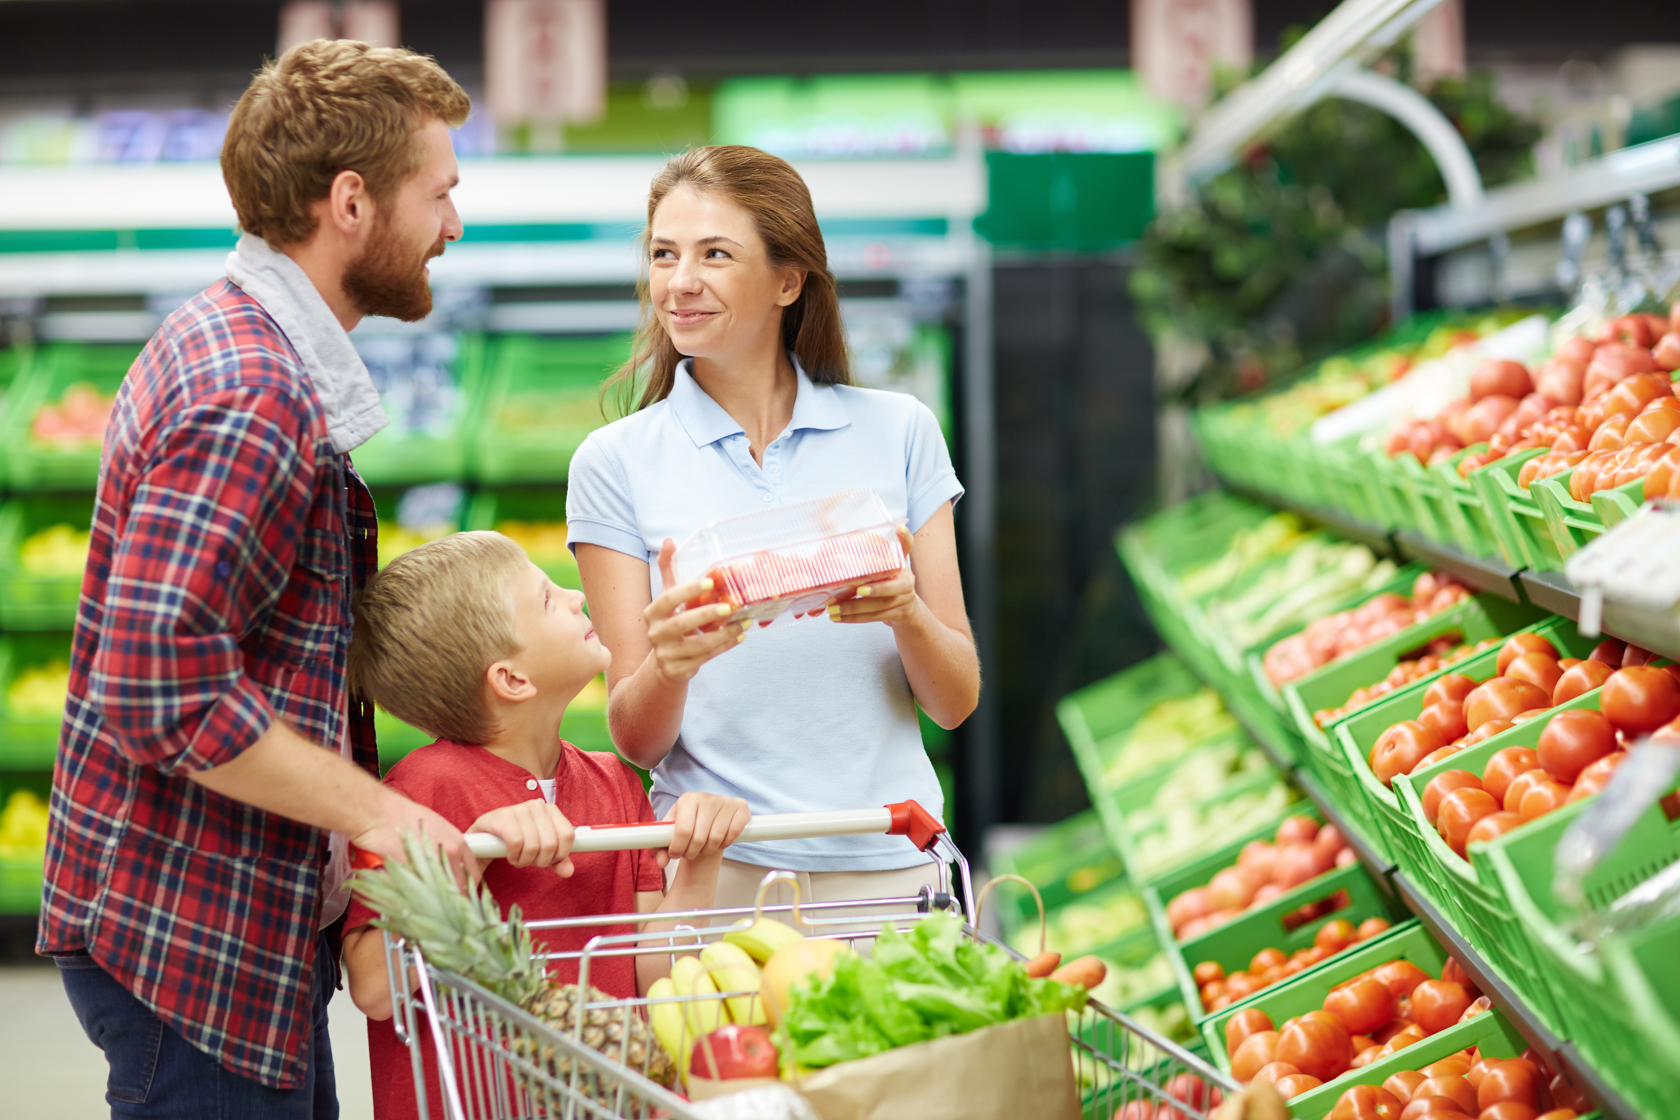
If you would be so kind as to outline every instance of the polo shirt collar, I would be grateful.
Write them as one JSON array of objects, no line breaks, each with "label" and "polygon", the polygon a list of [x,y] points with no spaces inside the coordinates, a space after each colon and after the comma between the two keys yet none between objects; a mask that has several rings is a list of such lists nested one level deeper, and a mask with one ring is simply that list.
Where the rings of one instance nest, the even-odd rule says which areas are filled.
[{"label": "polo shirt collar", "polygon": [[[692,359],[683,359],[677,367],[672,389],[667,399],[673,412],[697,446],[705,446],[743,431],[742,427],[695,382],[692,375]],[[849,426],[849,416],[833,386],[813,384],[796,357],[789,353],[798,381],[796,400],[788,431],[805,429],[832,430]]]}]

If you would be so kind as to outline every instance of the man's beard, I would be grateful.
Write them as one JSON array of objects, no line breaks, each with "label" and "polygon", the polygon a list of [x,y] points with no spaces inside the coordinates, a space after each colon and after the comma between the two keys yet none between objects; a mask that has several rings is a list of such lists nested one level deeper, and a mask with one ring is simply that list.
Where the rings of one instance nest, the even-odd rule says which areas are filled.
[{"label": "man's beard", "polygon": [[441,237],[418,261],[383,220],[378,218],[372,240],[365,252],[347,268],[342,283],[343,289],[361,315],[391,317],[408,323],[423,319],[431,312],[433,300],[425,265],[428,260],[444,253],[445,242]]}]

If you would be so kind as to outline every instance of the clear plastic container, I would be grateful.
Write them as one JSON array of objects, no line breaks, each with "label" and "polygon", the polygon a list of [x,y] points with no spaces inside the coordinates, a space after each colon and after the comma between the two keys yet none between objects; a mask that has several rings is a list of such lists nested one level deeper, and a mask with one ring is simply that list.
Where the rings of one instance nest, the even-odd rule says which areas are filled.
[{"label": "clear plastic container", "polygon": [[737,608],[726,622],[754,620],[761,626],[822,611],[832,598],[900,571],[906,559],[896,530],[901,522],[893,518],[879,495],[871,490],[846,490],[822,498],[713,522],[696,531],[679,545],[673,557],[673,570],[680,584],[710,577],[715,583],[711,591],[686,603],[689,610],[710,603],[731,603]]}]

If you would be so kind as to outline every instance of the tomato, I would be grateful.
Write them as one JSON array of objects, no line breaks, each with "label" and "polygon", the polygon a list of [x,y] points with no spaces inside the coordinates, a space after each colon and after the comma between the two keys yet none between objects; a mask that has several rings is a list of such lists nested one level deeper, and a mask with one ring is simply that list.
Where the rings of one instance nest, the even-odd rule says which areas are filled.
[{"label": "tomato", "polygon": [[1519,1102],[1500,1102],[1481,1112],[1477,1120],[1538,1120],[1539,1114],[1536,1108]]},{"label": "tomato", "polygon": [[1477,1090],[1470,1085],[1463,1074],[1432,1075],[1414,1090],[1414,1100],[1432,1097],[1446,1097],[1461,1111],[1473,1116],[1477,1111]]},{"label": "tomato", "polygon": [[1616,768],[1626,760],[1628,752],[1624,750],[1617,750],[1591,763],[1580,772],[1575,783],[1575,789],[1579,790],[1583,786],[1589,786],[1593,792],[1598,792],[1608,783]]},{"label": "tomato", "polygon": [[1296,1067],[1288,1063],[1273,1061],[1255,1072],[1249,1082],[1260,1081],[1274,1082],[1283,1077],[1301,1073]]},{"label": "tomato", "polygon": [[1540,687],[1549,697],[1563,671],[1558,660],[1545,654],[1529,653],[1521,656],[1513,661],[1504,676],[1510,679],[1522,680]]},{"label": "tomato", "polygon": [[1466,838],[1465,844],[1466,850],[1472,844],[1490,842],[1525,823],[1520,814],[1501,810],[1483,817],[1474,824]]},{"label": "tomato", "polygon": [[1550,705],[1550,695],[1531,683],[1502,677],[1497,677],[1485,682],[1466,697],[1465,704],[1466,721],[1472,731],[1493,720],[1510,719],[1520,713],[1535,708],[1542,708]]},{"label": "tomato", "polygon": [[1280,1033],[1274,1060],[1290,1062],[1304,1073],[1324,1082],[1346,1071],[1353,1058],[1351,1039],[1345,1029],[1321,1019],[1304,1017]]},{"label": "tomato", "polygon": [[1507,812],[1519,812],[1521,797],[1535,784],[1554,780],[1543,770],[1533,770],[1520,775],[1514,780],[1508,790],[1502,806]]},{"label": "tomato", "polygon": [[1209,1111],[1222,1102],[1223,1094],[1219,1089],[1210,1086],[1200,1077],[1187,1073],[1182,1073],[1173,1077],[1165,1087],[1166,1095],[1174,1101],[1182,1103],[1197,1111]]},{"label": "tomato", "polygon": [[1418,717],[1418,722],[1436,732],[1443,741],[1449,743],[1467,734],[1469,729],[1464,716],[1464,705],[1459,702],[1448,701],[1442,703],[1426,706]]},{"label": "tomato", "polygon": [[1587,766],[1609,754],[1616,749],[1615,728],[1602,712],[1581,708],[1558,712],[1541,731],[1538,743],[1538,763],[1552,777],[1562,783],[1572,783]]},{"label": "tomato", "polygon": [[[1356,940],[1357,932],[1353,924],[1346,919],[1338,918],[1324,924],[1314,935],[1314,945],[1325,950],[1326,954],[1333,954],[1346,948]],[[1355,1030],[1350,1024],[1350,1030]]]},{"label": "tomato", "polygon": [[1620,667],[1624,668],[1647,665],[1657,656],[1650,651],[1629,643],[1626,648]]},{"label": "tomato", "polygon": [[1158,1120],[1157,1106],[1152,1101],[1135,1100],[1127,1103],[1115,1113],[1114,1120]]},{"label": "tomato", "polygon": [[1281,950],[1274,947],[1269,947],[1255,954],[1250,963],[1249,968],[1251,972],[1263,973],[1269,969],[1281,967],[1288,959],[1286,954]]},{"label": "tomato", "polygon": [[1558,1108],[1538,1115],[1536,1120],[1578,1120],[1580,1113],[1574,1109],[1566,1108]]},{"label": "tomato", "polygon": [[1296,951],[1291,957],[1292,962],[1302,963],[1304,967],[1310,967],[1324,960],[1330,954],[1315,946],[1310,946]]},{"label": "tomato", "polygon": [[1549,1087],[1549,1093],[1555,1106],[1561,1109],[1570,1110],[1581,1113],[1593,1111],[1592,1102],[1561,1073],[1552,1078]]},{"label": "tomato", "polygon": [[1239,1081],[1246,1082],[1262,1067],[1278,1060],[1277,1050],[1280,1038],[1279,1032],[1272,1030],[1259,1030],[1248,1035],[1230,1055],[1232,1075]]},{"label": "tomato", "polygon": [[1465,1115],[1449,1097],[1415,1095],[1401,1114],[1402,1120],[1464,1120]]},{"label": "tomato", "polygon": [[1276,834],[1277,843],[1298,842],[1310,842],[1315,839],[1320,826],[1318,821],[1311,817],[1303,815],[1297,815],[1286,818],[1280,825]]},{"label": "tomato", "polygon": [[1428,686],[1423,694],[1422,703],[1425,708],[1445,702],[1455,703],[1461,705],[1465,697],[1478,686],[1478,682],[1466,675],[1458,673],[1447,673],[1438,678]]},{"label": "tomato", "polygon": [[1193,971],[1193,978],[1198,986],[1217,981],[1223,981],[1226,975],[1223,967],[1217,961],[1205,961],[1196,965]]},{"label": "tomato", "polygon": [[1413,962],[1402,958],[1390,961],[1372,971],[1372,977],[1384,983],[1397,999],[1409,997],[1420,984],[1429,979],[1428,974]]},{"label": "tomato", "polygon": [[1363,941],[1379,935],[1391,928],[1390,920],[1380,917],[1372,917],[1366,919],[1359,924],[1356,931],[1356,941]]},{"label": "tomato", "polygon": [[1438,1077],[1450,1075],[1462,1077],[1466,1075],[1470,1066],[1469,1061],[1461,1054],[1454,1054],[1422,1067],[1421,1071],[1428,1077]]},{"label": "tomato", "polygon": [[1385,1088],[1372,1085],[1360,1085],[1352,1088],[1343,1093],[1330,1114],[1330,1120],[1398,1120],[1405,1104]]},{"label": "tomato", "polygon": [[1554,811],[1566,804],[1571,791],[1569,787],[1553,780],[1549,779],[1545,781],[1538,781],[1524,793],[1523,798],[1516,811],[1525,822]]},{"label": "tomato", "polygon": [[1275,1082],[1275,1086],[1280,1096],[1287,1100],[1316,1088],[1323,1084],[1323,1080],[1304,1072],[1282,1077]]},{"label": "tomato", "polygon": [[1258,877],[1248,870],[1239,866],[1229,866],[1218,871],[1207,884],[1208,899],[1215,910],[1242,910],[1249,906],[1261,882]]},{"label": "tomato", "polygon": [[1411,999],[1411,1010],[1413,1021],[1428,1034],[1433,1035],[1455,1024],[1476,997],[1466,985],[1444,980],[1426,980],[1413,991]]},{"label": "tomato", "polygon": [[1558,650],[1549,640],[1542,636],[1532,633],[1520,633],[1511,636],[1501,648],[1497,658],[1496,675],[1503,676],[1512,662],[1525,653],[1540,653],[1555,659],[1559,656]]},{"label": "tomato", "polygon": [[1538,1105],[1540,1092],[1545,1083],[1537,1066],[1527,1059],[1516,1058],[1492,1063],[1477,1089],[1476,1103],[1479,1109],[1485,1110],[1501,1102],[1515,1102],[1533,1108]]},{"label": "tomato", "polygon": [[1600,700],[1602,712],[1617,729],[1629,735],[1647,734],[1680,715],[1680,681],[1662,669],[1650,666],[1634,666],[1615,671],[1606,682]]},{"label": "tomato", "polygon": [[1615,670],[1603,661],[1589,660],[1567,668],[1552,691],[1552,702],[1555,707],[1602,686]]},{"label": "tomato", "polygon": [[[1449,955],[1442,969],[1441,979],[1474,987],[1474,983],[1468,973],[1456,959]],[[1466,1061],[1466,1066],[1470,1065]]]},{"label": "tomato", "polygon": [[1459,769],[1445,771],[1432,779],[1425,786],[1420,798],[1426,818],[1432,826],[1437,824],[1440,802],[1448,794],[1456,790],[1467,788],[1476,789],[1483,788],[1480,779],[1471,772]]},{"label": "tomato", "polygon": [[1409,773],[1416,774],[1461,752],[1464,748],[1458,745],[1448,745],[1425,756]]},{"label": "tomato", "polygon": [[1509,729],[1515,725],[1513,720],[1507,719],[1494,719],[1473,731],[1461,741],[1461,746],[1467,749]]},{"label": "tomato", "polygon": [[1225,1031],[1228,1056],[1234,1055],[1244,1041],[1256,1033],[1272,1030],[1274,1025],[1269,1015],[1259,1008],[1245,1008],[1232,1016],[1225,1025]]},{"label": "tomato", "polygon": [[1618,639],[1608,638],[1597,644],[1589,655],[1589,660],[1604,663],[1614,669],[1619,667],[1624,656],[1626,644]]},{"label": "tomato", "polygon": [[1367,1034],[1387,1025],[1396,1015],[1396,998],[1384,983],[1373,978],[1367,978],[1355,984],[1334,990],[1324,999],[1324,1009],[1336,1015],[1352,1034]]},{"label": "tomato", "polygon": [[1468,1021],[1492,1009],[1491,999],[1484,995],[1476,998],[1459,1019],[1460,1023]]},{"label": "tomato", "polygon": [[1500,804],[1484,789],[1467,787],[1448,792],[1439,803],[1437,825],[1442,836],[1456,853],[1463,855],[1470,830],[1480,819],[1500,811]]},{"label": "tomato", "polygon": [[1482,787],[1498,801],[1502,802],[1512,782],[1519,775],[1542,766],[1539,756],[1534,749],[1522,746],[1503,748],[1490,757],[1481,778]]},{"label": "tomato", "polygon": [[1383,732],[1373,747],[1368,760],[1373,773],[1387,786],[1395,776],[1408,772],[1424,757],[1446,744],[1438,732],[1417,721],[1407,720],[1393,725]]},{"label": "tomato", "polygon": [[1466,1076],[1473,1086],[1479,1087],[1482,1079],[1486,1072],[1498,1059],[1479,1059],[1471,1065],[1470,1069]]},{"label": "tomato", "polygon": [[1403,1103],[1411,1102],[1416,1087],[1428,1078],[1419,1071],[1401,1071],[1393,1074],[1383,1082],[1382,1086]]},{"label": "tomato", "polygon": [[1226,994],[1234,1001],[1242,999],[1259,990],[1264,986],[1256,976],[1246,970],[1239,970],[1228,977],[1226,981]]}]

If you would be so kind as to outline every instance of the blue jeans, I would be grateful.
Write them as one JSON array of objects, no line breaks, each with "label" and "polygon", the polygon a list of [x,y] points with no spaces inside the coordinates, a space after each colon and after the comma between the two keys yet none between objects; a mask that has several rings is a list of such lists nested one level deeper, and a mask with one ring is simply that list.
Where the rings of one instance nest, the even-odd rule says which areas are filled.
[{"label": "blue jeans", "polygon": [[318,943],[315,973],[312,1043],[304,1085],[292,1090],[271,1089],[222,1067],[215,1059],[190,1044],[84,953],[55,957],[69,1000],[88,1038],[104,1052],[109,1066],[107,1097],[113,1118],[163,1120],[336,1120],[339,1114],[328,1026],[327,1006],[337,982],[337,967],[324,937]]}]

